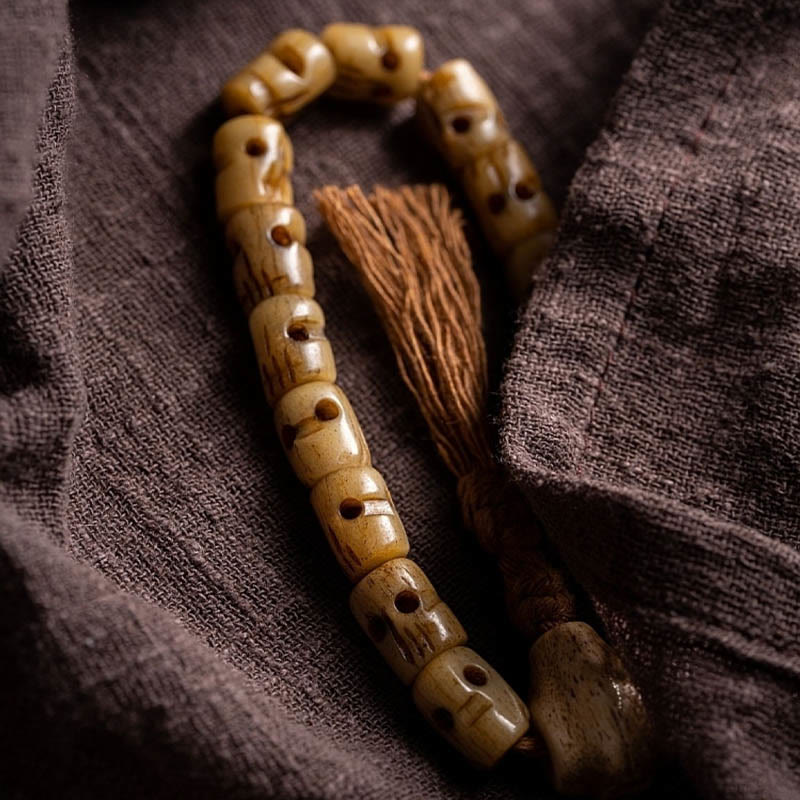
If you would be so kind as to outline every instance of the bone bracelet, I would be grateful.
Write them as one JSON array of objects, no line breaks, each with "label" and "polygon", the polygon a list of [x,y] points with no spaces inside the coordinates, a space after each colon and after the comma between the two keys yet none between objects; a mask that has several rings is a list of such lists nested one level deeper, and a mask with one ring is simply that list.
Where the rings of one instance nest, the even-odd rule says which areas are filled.
[{"label": "bone bracelet", "polygon": [[412,687],[413,702],[433,727],[475,765],[490,768],[533,731],[544,744],[554,787],[564,793],[609,797],[641,786],[650,766],[649,725],[639,694],[613,650],[584,622],[559,624],[537,639],[530,650],[532,690],[527,706],[484,658],[465,646],[468,636],[449,607],[440,598],[421,568],[408,558],[409,541],[382,475],[373,468],[367,443],[347,397],[336,384],[336,368],[322,310],[314,299],[313,263],[306,244],[306,222],[292,203],[293,147],[279,119],[289,117],[324,92],[346,99],[390,103],[414,96],[424,128],[459,177],[489,243],[504,262],[511,290],[521,295],[550,246],[558,219],[523,146],[512,138],[493,94],[468,61],[454,59],[430,74],[424,70],[423,43],[419,32],[407,26],[372,27],[339,23],[328,26],[320,37],[296,28],[279,35],[268,48],[224,85],[221,103],[231,119],[219,128],[213,141],[217,208],[234,261],[233,276],[237,295],[248,319],[266,398],[274,410],[275,427],[287,457],[299,480],[311,490],[311,502],[337,562],[354,585],[349,602],[356,620],[401,680]]}]

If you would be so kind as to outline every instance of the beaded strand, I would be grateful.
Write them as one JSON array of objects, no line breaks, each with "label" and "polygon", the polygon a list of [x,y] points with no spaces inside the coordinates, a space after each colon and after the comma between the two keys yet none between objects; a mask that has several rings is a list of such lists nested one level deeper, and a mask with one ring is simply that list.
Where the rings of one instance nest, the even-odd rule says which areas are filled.
[{"label": "beaded strand", "polygon": [[401,680],[412,687],[413,702],[438,732],[479,767],[491,767],[518,744],[529,728],[531,717],[547,748],[555,785],[560,791],[608,794],[641,781],[646,721],[639,697],[614,653],[589,626],[576,622],[559,625],[538,639],[530,650],[535,683],[529,707],[485,660],[466,646],[466,632],[417,564],[407,558],[410,544],[384,479],[375,468],[356,414],[336,380],[336,367],[322,308],[316,303],[312,259],[306,247],[306,224],[292,200],[293,149],[280,120],[294,114],[325,91],[339,97],[388,103],[416,96],[418,113],[429,135],[461,180],[491,247],[504,259],[510,286],[520,294],[552,242],[557,216],[526,153],[511,136],[493,93],[466,60],[448,61],[432,74],[424,71],[424,45],[418,30],[404,26],[376,27],[339,23],[328,26],[319,38],[305,30],[288,30],[223,86],[222,105],[231,119],[220,127],[213,140],[217,210],[233,260],[233,284],[249,324],[266,400],[274,410],[276,431],[289,462],[301,482],[310,489],[312,505],[338,564],[354,585],[349,604],[359,625]]}]

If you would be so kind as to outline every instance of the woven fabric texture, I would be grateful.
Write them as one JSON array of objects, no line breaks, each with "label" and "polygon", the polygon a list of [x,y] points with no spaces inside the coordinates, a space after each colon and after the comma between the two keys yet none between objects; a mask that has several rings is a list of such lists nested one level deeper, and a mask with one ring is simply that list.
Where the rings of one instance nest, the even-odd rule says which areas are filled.
[{"label": "woven fabric texture", "polygon": [[[659,12],[656,0],[538,0],[522,3],[320,0],[304,3],[169,0],[114,3],[13,0],[0,6],[0,264],[0,774],[3,796],[85,798],[547,798],[547,778],[526,764],[508,763],[489,775],[474,773],[432,733],[348,614],[347,587],[274,436],[213,208],[210,140],[222,117],[215,98],[223,81],[285,27],[319,29],[334,19],[411,23],[423,30],[430,64],[465,55],[485,75],[566,216],[558,249],[521,322],[499,397],[503,451],[565,559],[643,685],[679,766],[658,777],[650,796],[690,796],[690,780],[708,797],[789,797],[797,787],[797,506],[798,200],[798,22],[789,6],[676,0]],[[412,553],[468,628],[472,644],[524,692],[526,651],[505,622],[497,570],[461,529],[454,482],[439,462],[367,299],[311,206],[311,189],[324,183],[392,184],[450,179],[416,132],[408,104],[386,113],[323,100],[291,122],[297,204],[308,220],[318,288],[340,376],[412,539]],[[510,346],[511,317],[497,266],[475,236],[495,370]]]}]

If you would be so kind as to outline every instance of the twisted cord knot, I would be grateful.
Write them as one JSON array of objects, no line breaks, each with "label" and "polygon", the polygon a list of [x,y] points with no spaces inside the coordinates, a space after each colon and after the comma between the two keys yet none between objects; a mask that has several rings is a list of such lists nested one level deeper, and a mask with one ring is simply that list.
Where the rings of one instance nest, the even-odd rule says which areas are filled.
[{"label": "twisted cord knot", "polygon": [[511,621],[525,637],[532,640],[551,628],[575,618],[574,600],[562,573],[551,565],[541,550],[544,536],[541,524],[532,512],[521,491],[509,481],[503,472],[495,468],[479,468],[458,478],[458,493],[465,526],[474,532],[481,546],[496,557],[504,582],[506,603]]}]

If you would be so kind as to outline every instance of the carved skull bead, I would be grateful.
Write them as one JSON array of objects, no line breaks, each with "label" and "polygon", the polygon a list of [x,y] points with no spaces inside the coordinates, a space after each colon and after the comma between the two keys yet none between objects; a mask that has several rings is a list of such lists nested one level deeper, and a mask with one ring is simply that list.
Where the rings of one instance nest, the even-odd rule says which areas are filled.
[{"label": "carved skull bead", "polygon": [[346,467],[369,466],[371,462],[369,450],[359,423],[352,408],[343,391],[333,383],[315,381],[300,386],[288,392],[277,402],[274,415],[277,431],[288,459],[299,479],[306,485],[310,487],[332,472]]},{"label": "carved skull bead", "polygon": [[233,275],[237,296],[248,318],[256,305],[268,297],[280,294],[296,294],[312,298],[314,294],[313,264],[309,251],[305,248],[306,228],[302,215],[294,207],[276,204],[265,204],[241,209],[232,216],[226,228],[226,238],[234,259]]},{"label": "carved skull bead", "polygon": [[267,400],[271,406],[288,391],[302,384],[312,381],[335,381],[336,371],[331,345],[324,333],[325,318],[322,309],[313,299],[291,294],[283,294],[268,298],[255,307],[250,317],[250,328]]},{"label": "carved skull bead", "polygon": [[335,556],[348,577],[353,581],[358,581],[375,568],[387,561],[407,555],[409,548],[408,538],[383,477],[378,471],[370,467],[354,467],[336,471],[322,479],[311,491],[311,502]]},{"label": "carved skull bead", "polygon": [[425,574],[414,562],[404,558],[399,558],[384,563],[365,576],[353,589],[350,599],[351,609],[359,624],[395,672],[405,684],[409,684],[429,662],[442,652],[466,642],[466,633],[448,606],[441,600]]},{"label": "carved skull bead", "polygon": [[331,89],[332,95],[352,100],[367,100],[382,103],[393,103],[416,93],[424,60],[424,48],[422,36],[416,29],[406,26],[393,25],[373,28],[363,24],[335,23],[326,27],[322,34],[322,39],[332,53],[336,63],[337,77]]},{"label": "carved skull bead", "polygon": [[443,737],[476,764],[483,767],[491,767],[525,734],[529,726],[528,709],[514,691],[494,669],[474,651],[465,647],[456,647],[443,653],[429,663],[418,676],[413,687],[414,702],[425,717]]},{"label": "carved skull bead", "polygon": [[497,253],[506,254],[518,243],[543,231],[551,231],[557,226],[557,217],[549,197],[542,191],[541,180],[523,147],[516,140],[511,140],[481,155],[465,167],[462,176],[465,190],[477,214],[485,235]]},{"label": "carved skull bead", "polygon": [[510,136],[505,120],[496,99],[487,85],[469,62],[462,58],[445,62],[421,85],[418,100],[418,114],[427,133],[453,168],[459,170],[475,159],[505,142]]},{"label": "carved skull bead", "polygon": [[222,125],[215,134],[213,145],[214,164],[217,171],[216,184],[217,214],[220,220],[225,223],[236,211],[248,206],[269,203],[292,204],[293,196],[289,175],[293,165],[293,153],[291,143],[280,123],[269,117],[257,115],[243,115],[230,120]]},{"label": "carved skull bead", "polygon": [[309,32],[299,29],[290,29],[281,34],[271,42],[268,48],[226,83],[222,91],[222,104],[229,117],[244,113],[266,114],[281,118],[294,114],[326,90],[333,82],[336,72],[332,55],[320,39]]}]

